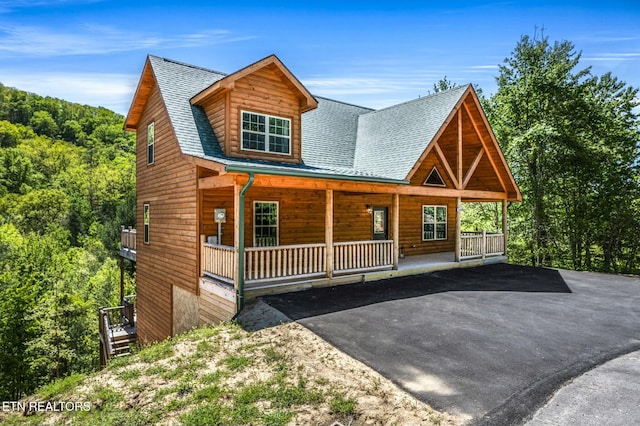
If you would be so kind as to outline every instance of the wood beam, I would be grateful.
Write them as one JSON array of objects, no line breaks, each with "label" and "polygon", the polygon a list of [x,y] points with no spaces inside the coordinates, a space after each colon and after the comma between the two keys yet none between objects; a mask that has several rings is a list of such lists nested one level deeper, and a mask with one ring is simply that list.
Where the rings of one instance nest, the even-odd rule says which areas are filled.
[{"label": "wood beam", "polygon": [[457,178],[459,183],[458,188],[464,187],[463,183],[462,170],[462,160],[463,140],[462,117],[462,109],[459,109],[457,114],[458,118],[457,122],[458,128],[457,163]]},{"label": "wood beam", "polygon": [[468,89],[463,93],[459,100],[456,104],[443,123],[438,131],[434,136],[425,150],[425,151],[416,162],[405,179],[410,180],[419,169],[421,164],[423,163],[430,151],[435,142],[433,141],[437,141],[444,132],[455,116],[460,107],[464,102],[468,95],[468,94],[472,92],[472,87],[473,86],[469,85]]},{"label": "wood beam", "polygon": [[434,143],[434,149],[438,157],[445,168],[446,171],[453,183],[456,189],[460,189],[460,182],[457,177],[453,172],[447,160],[438,143]]},{"label": "wood beam", "polygon": [[[468,190],[408,185],[399,185],[370,182],[359,182],[325,179],[318,179],[268,175],[260,175],[256,174],[253,186],[262,186],[282,188],[316,190],[328,190],[365,193],[412,195],[439,197],[458,197],[482,200],[501,200],[507,198],[507,193],[501,192],[474,190]],[[236,184],[244,184],[247,180],[246,175],[239,175],[236,180]]]},{"label": "wood beam", "polygon": [[507,216],[507,200],[502,200],[502,226],[504,250],[504,254],[506,257],[507,253],[508,231]]},{"label": "wood beam", "polygon": [[466,104],[463,104],[466,111],[470,118],[470,120],[474,129],[484,148],[487,152],[487,156],[499,181],[502,188],[506,193],[507,191],[506,186],[503,180],[495,162],[492,158],[490,154],[489,148],[487,143],[482,136],[477,125],[468,108]]},{"label": "wood beam", "polygon": [[395,192],[392,197],[392,225],[393,253],[393,269],[396,270],[398,269],[399,259],[399,231],[400,211],[399,194]]},{"label": "wood beam", "polygon": [[233,186],[236,182],[236,175],[226,174],[221,176],[213,176],[201,178],[198,179],[198,189],[210,189]]},{"label": "wood beam", "polygon": [[333,189],[326,189],[325,214],[325,233],[326,255],[325,264],[327,278],[332,278],[334,258],[333,249]]},{"label": "wood beam", "polygon": [[456,198],[456,230],[455,241],[454,262],[460,262],[461,256],[461,205],[462,207],[461,197]]},{"label": "wood beam", "polygon": [[469,181],[476,169],[484,153],[484,148],[481,147],[479,151],[466,173],[462,184],[462,188],[465,189]]}]

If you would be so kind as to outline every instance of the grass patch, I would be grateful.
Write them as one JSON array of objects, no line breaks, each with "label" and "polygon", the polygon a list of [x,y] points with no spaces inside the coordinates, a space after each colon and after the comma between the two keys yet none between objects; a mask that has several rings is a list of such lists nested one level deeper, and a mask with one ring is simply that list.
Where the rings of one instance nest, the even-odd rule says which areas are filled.
[{"label": "grass patch", "polygon": [[267,362],[272,363],[280,361],[284,359],[284,355],[271,347],[263,349],[263,351],[264,355]]},{"label": "grass patch", "polygon": [[219,403],[212,403],[214,404],[209,404],[198,407],[180,416],[181,423],[186,426],[220,426],[229,424],[228,421],[228,408]]},{"label": "grass patch", "polygon": [[120,372],[117,374],[119,379],[126,381],[138,379],[141,375],[142,371],[140,369],[132,368],[133,369],[128,369]]},{"label": "grass patch", "polygon": [[329,402],[329,407],[332,413],[337,414],[344,416],[352,416],[357,414],[357,401],[352,398],[347,398],[341,394],[336,394]]},{"label": "grass patch", "polygon": [[293,416],[292,412],[285,410],[276,410],[276,411],[269,413],[264,414],[261,419],[264,426],[283,426],[287,425]]},{"label": "grass patch", "polygon": [[59,396],[67,392],[81,384],[85,376],[81,374],[72,374],[72,375],[59,379],[40,388],[36,393],[40,395],[45,399],[49,399],[55,396]]},{"label": "grass patch", "polygon": [[164,341],[147,347],[141,350],[138,354],[141,361],[145,362],[150,363],[163,359],[167,358],[173,355],[174,351],[173,342],[169,339]]},{"label": "grass patch", "polygon": [[229,355],[228,357],[222,360],[222,364],[223,364],[229,369],[233,371],[239,371],[243,369],[251,363],[248,357],[241,355]]}]

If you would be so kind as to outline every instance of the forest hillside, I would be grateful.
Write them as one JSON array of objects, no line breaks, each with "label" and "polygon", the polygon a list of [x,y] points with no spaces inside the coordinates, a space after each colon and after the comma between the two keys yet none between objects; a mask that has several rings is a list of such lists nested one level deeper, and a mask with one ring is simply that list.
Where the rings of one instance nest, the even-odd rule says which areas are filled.
[{"label": "forest hillside", "polygon": [[[0,84],[0,400],[16,400],[55,378],[78,372],[93,371],[98,364],[97,307],[117,304],[119,296],[119,269],[114,254],[118,244],[120,224],[135,225],[135,168],[134,135],[123,132],[123,117],[106,109],[75,104],[6,87]],[[128,290],[133,291],[131,277],[127,274]]]}]

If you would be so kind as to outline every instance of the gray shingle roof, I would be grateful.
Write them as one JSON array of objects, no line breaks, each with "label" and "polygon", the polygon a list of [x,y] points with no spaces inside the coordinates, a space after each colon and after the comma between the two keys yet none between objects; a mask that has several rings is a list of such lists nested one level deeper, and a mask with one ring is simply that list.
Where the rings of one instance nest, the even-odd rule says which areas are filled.
[{"label": "gray shingle roof", "polygon": [[442,125],[468,86],[464,86],[445,91],[377,111],[367,108],[318,97],[318,108],[302,114],[302,165],[259,160],[232,158],[224,155],[203,109],[190,103],[191,98],[225,76],[225,74],[153,56],[148,56],[177,139],[183,153],[223,164],[260,169],[299,171],[307,173],[339,176],[403,181]]},{"label": "gray shingle roof", "polygon": [[354,168],[370,173],[397,179],[404,179],[430,143],[468,87],[462,86],[450,90],[444,91],[360,116],[358,122],[357,144],[355,154]]}]

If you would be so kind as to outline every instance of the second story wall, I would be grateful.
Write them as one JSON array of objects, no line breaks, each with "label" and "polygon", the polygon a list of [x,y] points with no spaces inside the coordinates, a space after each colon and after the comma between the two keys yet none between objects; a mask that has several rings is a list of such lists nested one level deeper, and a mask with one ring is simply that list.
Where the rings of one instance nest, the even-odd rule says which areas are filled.
[{"label": "second story wall", "polygon": [[[225,155],[233,157],[258,159],[283,162],[301,163],[301,101],[298,94],[275,65],[268,65],[235,81],[233,88],[218,94],[202,103]],[[261,136],[255,132],[257,141],[251,146],[243,143],[243,112],[253,114],[254,124],[262,125],[268,134]],[[277,138],[277,143],[269,145],[270,136]],[[261,122],[255,123],[256,115],[261,116]],[[288,139],[288,148],[283,148],[285,139]],[[276,120],[270,123],[270,118]]]}]

